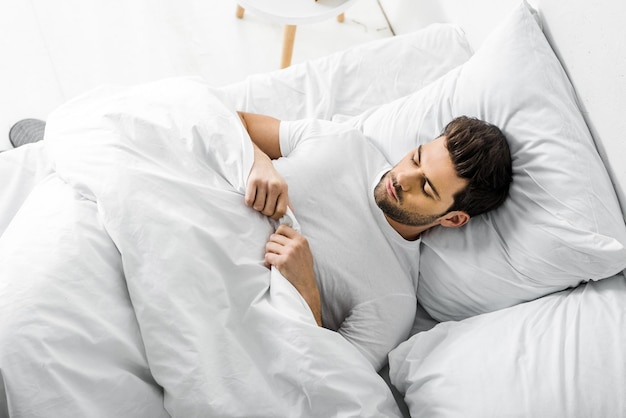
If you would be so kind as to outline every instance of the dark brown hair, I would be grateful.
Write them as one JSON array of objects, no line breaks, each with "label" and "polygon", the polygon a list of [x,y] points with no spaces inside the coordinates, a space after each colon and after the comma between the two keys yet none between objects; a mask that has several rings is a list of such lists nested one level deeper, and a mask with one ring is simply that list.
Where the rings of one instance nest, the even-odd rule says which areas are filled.
[{"label": "dark brown hair", "polygon": [[512,161],[509,147],[505,136],[499,128],[480,119],[461,116],[451,121],[445,128],[442,134],[446,137],[446,145],[458,176],[468,180],[468,186],[454,196],[454,202],[449,211],[457,210],[466,212],[472,217],[499,207],[507,198],[512,180]]}]

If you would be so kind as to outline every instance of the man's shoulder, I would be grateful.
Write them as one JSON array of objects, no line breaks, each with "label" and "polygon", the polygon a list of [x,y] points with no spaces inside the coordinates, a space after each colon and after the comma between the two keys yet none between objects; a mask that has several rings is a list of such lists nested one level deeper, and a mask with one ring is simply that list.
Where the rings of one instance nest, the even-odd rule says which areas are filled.
[{"label": "man's shoulder", "polygon": [[362,139],[366,138],[362,131],[350,124],[343,123],[319,119],[303,119],[303,120],[287,122],[296,126],[300,125],[302,130],[308,137],[323,138],[328,138],[339,137],[343,139]]},{"label": "man's shoulder", "polygon": [[350,124],[334,122],[325,120],[317,120],[312,123],[312,128],[309,133],[309,138],[328,142],[334,145],[349,148],[360,149],[365,151],[378,153],[378,150],[373,143],[362,131]]},{"label": "man's shoulder", "polygon": [[372,141],[366,137],[362,131],[352,125],[324,120],[302,120],[290,122],[285,128],[286,136],[290,137],[283,148],[286,152],[282,155],[298,158],[321,158],[328,164],[335,164],[331,161],[336,161],[337,164],[343,164],[347,161],[351,162],[350,166],[356,167],[360,161],[364,167],[377,169],[379,166],[388,164],[387,160],[384,155]]}]

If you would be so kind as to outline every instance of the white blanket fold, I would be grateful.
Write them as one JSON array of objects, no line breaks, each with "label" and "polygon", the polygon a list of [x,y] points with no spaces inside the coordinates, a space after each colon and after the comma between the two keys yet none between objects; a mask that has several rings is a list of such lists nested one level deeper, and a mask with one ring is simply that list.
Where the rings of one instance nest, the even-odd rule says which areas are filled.
[{"label": "white blanket fold", "polygon": [[[359,352],[336,333],[317,327],[308,308],[294,288],[275,271],[273,275],[263,264],[264,245],[274,227],[271,221],[243,204],[243,193],[253,157],[251,142],[236,113],[222,104],[217,93],[197,78],[177,78],[131,88],[109,88],[96,90],[59,108],[49,118],[46,140],[59,178],[96,206],[99,220],[121,255],[121,263],[150,369],[157,383],[164,388],[165,408],[174,417],[212,416],[227,417],[287,417],[400,416],[389,389]],[[66,268],[75,261],[68,258]]]},{"label": "white blanket fold", "polygon": [[31,417],[144,417],[165,418],[170,415],[164,410],[162,389],[154,382],[150,372],[134,311],[130,302],[118,252],[99,220],[96,204],[82,198],[53,173],[37,183],[0,239],[0,417],[24,418]]}]

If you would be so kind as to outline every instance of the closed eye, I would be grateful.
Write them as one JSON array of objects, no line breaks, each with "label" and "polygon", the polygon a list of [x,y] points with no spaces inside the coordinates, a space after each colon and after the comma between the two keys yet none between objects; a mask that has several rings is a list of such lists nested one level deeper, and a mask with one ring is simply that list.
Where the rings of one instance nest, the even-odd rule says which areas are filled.
[{"label": "closed eye", "polygon": [[[423,191],[426,196],[432,199],[434,199],[441,200],[441,199],[437,191],[428,178],[424,172],[423,174],[424,186]],[[422,146],[420,145],[417,150],[417,155],[418,157],[417,162],[418,166],[421,166],[421,156]],[[433,192],[431,195],[428,191],[427,193],[425,186],[428,185],[429,187]]]},{"label": "closed eye", "polygon": [[[426,190],[426,186],[430,184],[428,180],[425,176],[422,176],[422,186],[421,190],[422,192],[427,198],[434,199],[434,197]],[[421,144],[417,149],[415,154],[414,155],[412,160],[413,164],[417,167],[420,167],[421,159]]]},{"label": "closed eye", "polygon": [[428,185],[427,181],[424,181],[423,184],[422,190],[423,194],[428,198],[433,199],[435,198],[426,190],[427,183]]}]

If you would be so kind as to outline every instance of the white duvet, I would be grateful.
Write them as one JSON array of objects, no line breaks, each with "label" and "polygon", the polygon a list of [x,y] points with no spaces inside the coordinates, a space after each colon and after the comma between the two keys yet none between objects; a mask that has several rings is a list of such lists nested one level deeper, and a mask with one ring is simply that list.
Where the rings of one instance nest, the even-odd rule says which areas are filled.
[{"label": "white duvet", "polygon": [[61,107],[49,117],[45,142],[53,168],[50,175],[33,190],[0,239],[0,316],[3,322],[0,337],[0,415],[20,416],[211,417],[391,417],[401,415],[387,386],[360,353],[336,333],[317,327],[306,304],[286,279],[262,266],[264,245],[276,224],[243,204],[243,193],[252,158],[251,144],[235,113],[225,107],[210,87],[195,79],[173,79],[133,88],[96,90]]}]

